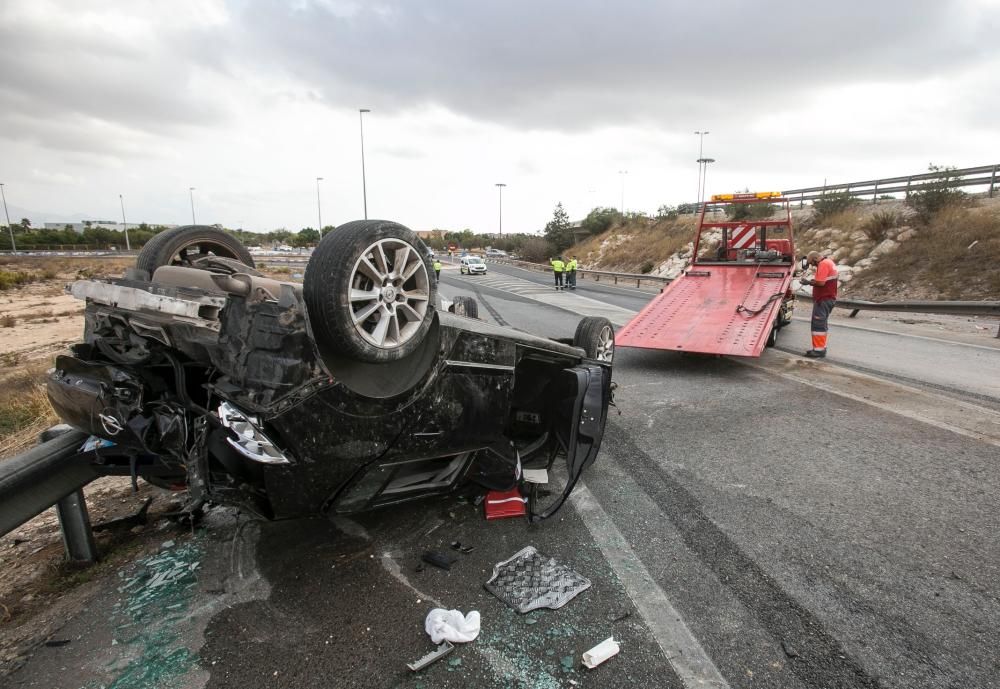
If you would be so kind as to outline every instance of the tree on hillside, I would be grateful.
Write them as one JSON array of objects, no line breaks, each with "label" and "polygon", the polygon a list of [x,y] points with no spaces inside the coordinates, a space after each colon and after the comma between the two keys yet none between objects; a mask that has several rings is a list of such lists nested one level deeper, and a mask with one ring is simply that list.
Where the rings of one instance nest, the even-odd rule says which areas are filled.
[{"label": "tree on hillside", "polygon": [[561,251],[567,248],[573,244],[573,236],[570,230],[570,224],[569,217],[560,201],[554,209],[553,217],[545,227],[544,233],[547,240],[554,246],[556,251]]},{"label": "tree on hillside", "polygon": [[620,213],[617,209],[608,207],[599,207],[593,209],[581,223],[581,228],[591,235],[599,234],[605,231],[621,219]]},{"label": "tree on hillside", "polygon": [[306,247],[310,245],[315,245],[320,240],[320,233],[315,228],[307,227],[300,230],[290,241],[291,245],[297,247]]},{"label": "tree on hillside", "polygon": [[550,242],[540,237],[534,236],[526,239],[520,248],[519,253],[522,260],[539,263],[548,263],[549,258],[557,251]]},{"label": "tree on hillside", "polygon": [[677,207],[667,204],[662,204],[657,211],[657,219],[662,220],[675,220],[678,216],[679,212]]}]

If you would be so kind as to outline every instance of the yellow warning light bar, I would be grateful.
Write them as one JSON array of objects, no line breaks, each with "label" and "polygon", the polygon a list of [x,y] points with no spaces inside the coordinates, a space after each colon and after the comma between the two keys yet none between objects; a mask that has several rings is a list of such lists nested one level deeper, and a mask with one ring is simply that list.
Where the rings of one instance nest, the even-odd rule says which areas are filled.
[{"label": "yellow warning light bar", "polygon": [[781,197],[781,192],[773,191],[771,192],[742,193],[728,194],[716,194],[711,197],[711,201],[715,202],[722,201],[732,201],[756,199],[764,199]]}]

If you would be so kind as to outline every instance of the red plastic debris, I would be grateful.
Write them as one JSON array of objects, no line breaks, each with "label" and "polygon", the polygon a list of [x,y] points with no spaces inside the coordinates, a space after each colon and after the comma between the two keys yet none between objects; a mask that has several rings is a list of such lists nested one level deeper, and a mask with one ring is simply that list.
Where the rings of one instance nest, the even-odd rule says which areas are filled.
[{"label": "red plastic debris", "polygon": [[507,491],[489,491],[486,496],[485,505],[485,518],[489,520],[521,516],[526,516],[526,499],[521,494],[518,488]]}]

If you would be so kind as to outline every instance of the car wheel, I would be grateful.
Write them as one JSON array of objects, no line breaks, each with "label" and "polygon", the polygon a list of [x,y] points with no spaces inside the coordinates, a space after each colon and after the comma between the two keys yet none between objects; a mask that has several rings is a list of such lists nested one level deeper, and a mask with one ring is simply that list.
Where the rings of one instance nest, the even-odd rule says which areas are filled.
[{"label": "car wheel", "polygon": [[419,248],[419,239],[411,230],[397,223],[378,220],[366,220],[348,223],[327,234],[317,246],[309,260],[303,286],[303,292],[314,335],[321,348],[365,362],[378,363],[398,360],[415,351],[421,344],[433,320],[436,287],[431,266]]},{"label": "car wheel", "polygon": [[478,319],[478,304],[475,298],[467,296],[457,296],[454,301],[450,309],[454,314],[471,318]]},{"label": "car wheel", "polygon": [[610,321],[606,318],[594,317],[586,317],[579,322],[573,339],[573,345],[584,349],[589,358],[608,363],[612,363],[614,355],[614,330]]},{"label": "car wheel", "polygon": [[136,268],[145,271],[151,276],[158,267],[169,265],[200,267],[213,257],[233,260],[252,269],[254,265],[254,260],[249,252],[236,237],[215,227],[193,225],[170,229],[156,235],[141,248],[136,260]]}]

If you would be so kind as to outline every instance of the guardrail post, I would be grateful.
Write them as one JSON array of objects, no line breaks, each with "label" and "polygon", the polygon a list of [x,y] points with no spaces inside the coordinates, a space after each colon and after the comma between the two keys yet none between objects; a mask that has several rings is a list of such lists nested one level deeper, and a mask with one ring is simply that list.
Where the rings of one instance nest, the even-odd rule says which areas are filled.
[{"label": "guardrail post", "polygon": [[860,310],[861,309],[853,309],[849,315],[849,318],[853,318],[856,317]]},{"label": "guardrail post", "polygon": [[[990,187],[988,195],[990,199],[993,197],[997,174],[998,165],[995,163],[992,170]],[[1000,334],[997,335],[1000,337]]]},{"label": "guardrail post", "polygon": [[878,186],[879,182],[877,179],[875,182],[873,194],[873,205],[877,205],[878,190]]},{"label": "guardrail post", "polygon": [[97,552],[85,500],[82,489],[79,489],[56,502],[56,507],[67,559],[76,562],[93,562],[97,560]]},{"label": "guardrail post", "polygon": [[614,284],[617,285],[618,283],[618,278],[616,274],[614,277]]}]

